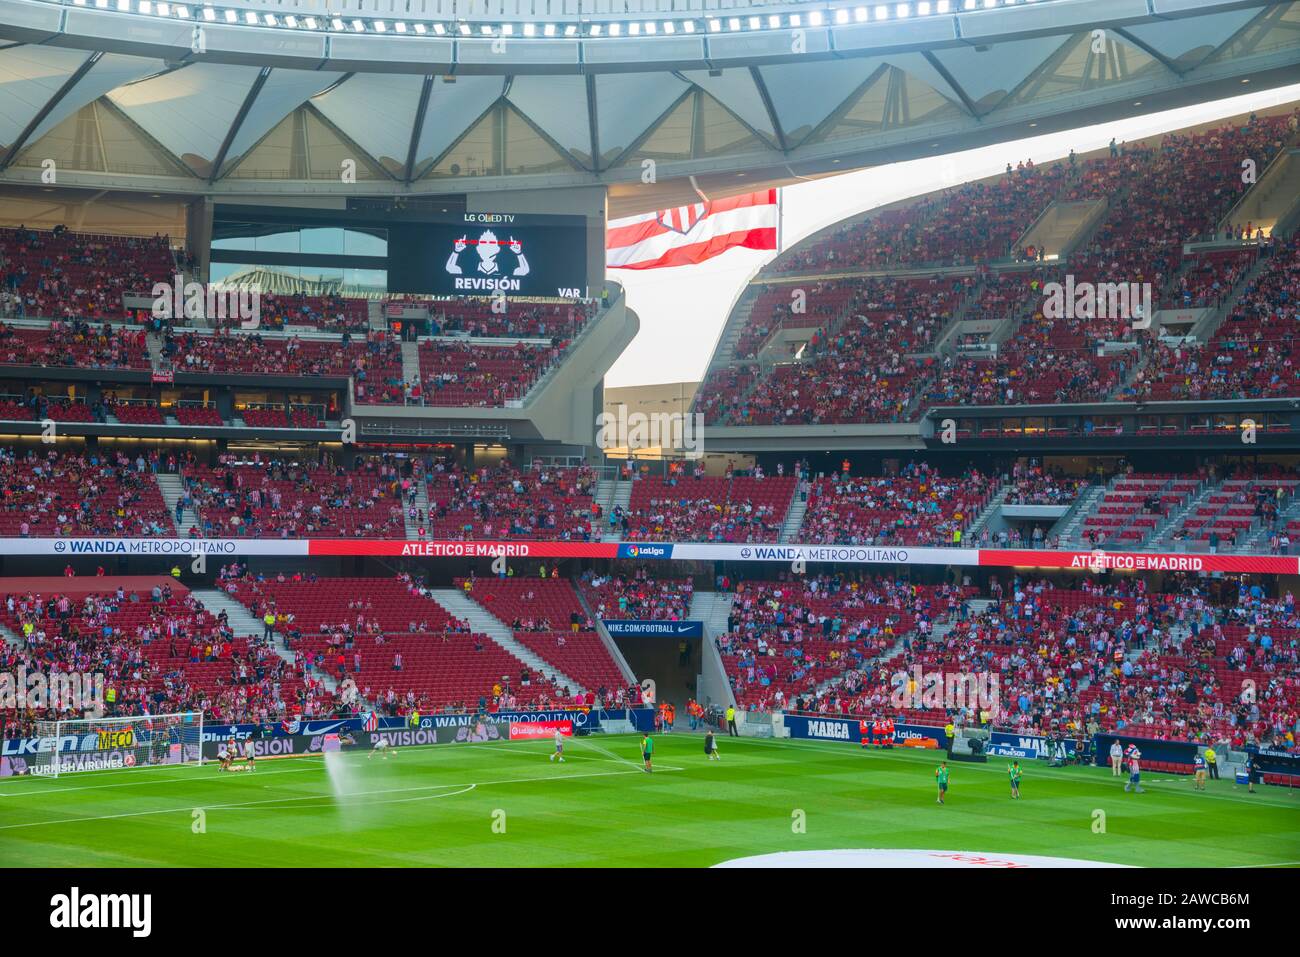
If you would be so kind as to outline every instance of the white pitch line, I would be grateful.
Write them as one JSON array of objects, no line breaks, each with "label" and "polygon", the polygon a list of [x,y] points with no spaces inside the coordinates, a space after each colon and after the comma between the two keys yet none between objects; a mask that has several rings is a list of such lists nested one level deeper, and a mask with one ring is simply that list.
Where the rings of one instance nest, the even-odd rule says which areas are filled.
[{"label": "white pitch line", "polygon": [[[0,831],[74,823],[119,819],[177,813],[190,813],[196,809],[209,810],[230,810],[270,804],[320,799],[319,794],[296,797],[222,805],[205,805],[201,803],[192,803],[185,807],[102,815],[5,825],[0,825]],[[542,777],[507,779],[473,783],[472,788],[546,781],[563,781],[594,777],[646,773],[641,769],[625,771],[605,771]],[[367,791],[350,792],[342,796],[349,797],[426,791],[465,787],[465,783],[460,783]],[[680,768],[665,768],[661,770],[685,770]]]},{"label": "white pitch line", "polygon": [[[308,796],[304,797],[281,799],[280,801],[254,802],[238,805],[223,805],[212,808],[214,810],[239,810],[256,811],[295,810],[305,807],[323,807],[338,803],[337,797],[329,796]],[[440,794],[425,795],[418,797],[368,801],[365,807],[422,801],[457,796],[475,790],[476,784],[461,785],[458,790]],[[286,803],[291,801],[308,802],[324,802],[311,804],[297,804],[285,807],[255,806],[262,804]],[[458,786],[452,785],[445,785],[449,788]],[[340,797],[350,796],[345,794]]]},{"label": "white pitch line", "polygon": [[1245,869],[1258,868],[1289,867],[1300,866],[1300,861],[1289,861],[1285,862],[1265,863],[1255,864],[1231,865],[1228,869]]}]

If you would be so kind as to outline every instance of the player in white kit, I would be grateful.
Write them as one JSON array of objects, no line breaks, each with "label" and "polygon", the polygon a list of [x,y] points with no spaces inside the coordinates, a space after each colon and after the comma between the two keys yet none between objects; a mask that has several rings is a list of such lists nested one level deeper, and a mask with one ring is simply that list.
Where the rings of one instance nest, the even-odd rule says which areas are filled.
[{"label": "player in white kit", "polygon": [[559,762],[563,763],[563,736],[560,730],[557,728],[554,733],[555,750],[549,759],[553,761],[558,758]]},{"label": "player in white kit", "polygon": [[393,752],[393,750],[386,737],[379,734],[372,734],[372,749],[367,760],[372,760],[376,754],[382,754],[386,761]]}]

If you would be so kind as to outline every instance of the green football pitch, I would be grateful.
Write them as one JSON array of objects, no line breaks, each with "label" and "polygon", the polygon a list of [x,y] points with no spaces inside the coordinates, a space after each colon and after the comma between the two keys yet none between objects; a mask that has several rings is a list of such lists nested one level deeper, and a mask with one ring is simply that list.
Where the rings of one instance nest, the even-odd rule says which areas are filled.
[{"label": "green football pitch", "polygon": [[572,740],[563,764],[550,762],[550,741],[435,746],[399,750],[388,760],[360,752],[298,758],[262,761],[255,773],[222,773],[214,766],[74,773],[56,779],[28,777],[0,780],[0,866],[704,866],[771,852],[861,848],[894,848],[1029,854],[1146,866],[1300,866],[1300,794],[1269,786],[1252,795],[1228,781],[1210,782],[1207,792],[1194,792],[1190,779],[1150,773],[1143,794],[1126,793],[1107,768],[1052,768],[1028,762],[1019,800],[1010,799],[1004,761],[954,765],[946,806],[936,805],[933,753],[869,751],[833,743],[720,738],[721,761],[706,761],[699,735],[656,736],[655,772],[643,772],[635,735]]}]

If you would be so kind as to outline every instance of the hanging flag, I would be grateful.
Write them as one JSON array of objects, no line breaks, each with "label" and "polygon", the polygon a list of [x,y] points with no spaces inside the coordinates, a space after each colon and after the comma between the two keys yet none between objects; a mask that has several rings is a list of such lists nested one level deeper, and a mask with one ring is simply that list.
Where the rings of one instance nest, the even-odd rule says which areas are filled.
[{"label": "hanging flag", "polygon": [[749,194],[673,208],[610,221],[607,228],[607,268],[646,269],[686,265],[704,261],[735,247],[776,251],[779,213],[778,189],[770,189]]},{"label": "hanging flag", "polygon": [[363,725],[363,731],[368,732],[375,732],[378,728],[377,714],[374,711],[366,713]]}]

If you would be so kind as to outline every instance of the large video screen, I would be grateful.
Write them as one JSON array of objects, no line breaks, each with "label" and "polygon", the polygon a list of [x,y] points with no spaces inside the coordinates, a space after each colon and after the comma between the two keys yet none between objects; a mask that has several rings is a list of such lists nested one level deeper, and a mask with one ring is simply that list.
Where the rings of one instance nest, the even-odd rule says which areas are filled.
[{"label": "large video screen", "polygon": [[461,213],[456,222],[398,223],[389,227],[389,291],[453,295],[579,297],[587,295],[585,220],[580,217],[544,217],[494,213]]},{"label": "large video screen", "polygon": [[549,216],[488,212],[395,208],[316,209],[224,204],[216,206],[211,253],[214,272],[223,276],[252,268],[278,270],[300,278],[340,280],[346,286],[367,285],[394,293],[447,295],[581,297],[588,295],[586,218],[579,216]]}]

